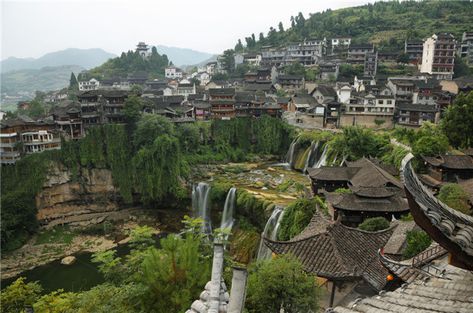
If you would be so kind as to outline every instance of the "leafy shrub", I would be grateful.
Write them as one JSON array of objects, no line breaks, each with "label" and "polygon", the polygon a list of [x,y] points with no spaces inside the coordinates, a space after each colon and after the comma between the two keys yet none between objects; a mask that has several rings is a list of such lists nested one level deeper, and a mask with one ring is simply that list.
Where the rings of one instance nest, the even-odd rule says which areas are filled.
[{"label": "leafy shrub", "polygon": [[432,241],[428,234],[423,231],[415,230],[411,230],[413,231],[408,231],[406,237],[407,245],[403,255],[406,258],[410,258],[418,254],[423,251],[430,246]]},{"label": "leafy shrub", "polygon": [[295,201],[288,205],[285,210],[283,216],[281,220],[280,227],[277,236],[278,240],[284,241],[289,240],[300,233],[309,223],[317,208],[317,206],[323,203],[321,199],[317,197],[313,199],[308,199],[302,198]]},{"label": "leafy shrub", "polygon": [[390,224],[389,223],[385,218],[381,217],[375,217],[373,218],[369,218],[363,221],[358,227],[359,229],[367,231],[373,232],[386,229],[389,228]]},{"label": "leafy shrub", "polygon": [[460,185],[452,183],[448,183],[441,187],[438,195],[438,199],[440,200],[450,207],[461,212],[465,214],[472,214],[472,210],[469,201],[469,195],[464,191]]}]

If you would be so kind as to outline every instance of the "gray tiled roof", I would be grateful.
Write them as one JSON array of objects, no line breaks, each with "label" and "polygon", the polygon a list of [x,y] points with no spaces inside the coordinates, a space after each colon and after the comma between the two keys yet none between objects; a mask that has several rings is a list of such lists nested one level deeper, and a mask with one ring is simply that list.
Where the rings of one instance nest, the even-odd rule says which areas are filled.
[{"label": "gray tiled roof", "polygon": [[443,277],[435,277],[418,279],[399,288],[394,291],[383,293],[377,296],[372,297],[353,302],[345,307],[337,307],[326,312],[339,313],[386,313],[397,312],[420,313],[469,313],[473,312],[473,273],[448,265],[444,266],[445,271]]}]

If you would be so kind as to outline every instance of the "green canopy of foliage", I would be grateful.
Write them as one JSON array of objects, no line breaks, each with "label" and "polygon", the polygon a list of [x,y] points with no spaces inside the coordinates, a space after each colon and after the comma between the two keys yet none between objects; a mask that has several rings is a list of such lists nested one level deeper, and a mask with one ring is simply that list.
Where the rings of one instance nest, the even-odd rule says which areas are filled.
[{"label": "green canopy of foliage", "polygon": [[328,159],[331,160],[338,156],[338,158],[344,157],[349,161],[357,160],[363,157],[381,157],[385,152],[389,144],[389,137],[387,134],[377,133],[370,129],[357,126],[352,126],[343,128],[343,132],[334,136],[327,144],[328,146]]},{"label": "green canopy of foliage", "polygon": [[432,241],[428,234],[421,230],[413,230],[407,232],[406,237],[407,245],[404,251],[403,256],[406,258],[410,258],[418,254],[423,251],[429,247]]},{"label": "green canopy of foliage", "polygon": [[255,312],[278,312],[283,311],[288,313],[307,312],[317,312],[320,296],[320,291],[316,284],[316,279],[312,276],[304,271],[300,262],[296,259],[289,255],[282,255],[273,259],[256,263],[250,270],[248,281],[247,296],[245,307],[250,313]]},{"label": "green canopy of foliage", "polygon": [[471,207],[469,203],[469,196],[467,192],[463,190],[463,189],[460,185],[453,183],[448,183],[441,187],[437,198],[450,207],[463,213],[471,215],[473,212]]},{"label": "green canopy of foliage", "polygon": [[[118,77],[127,77],[128,74],[133,73],[145,72],[150,76],[148,78],[163,77],[165,68],[169,65],[169,61],[166,55],[161,55],[153,48],[150,56],[144,59],[138,52],[134,51],[123,52],[120,57],[110,59],[103,64],[97,67],[92,69],[87,72],[87,78],[108,79]],[[80,75],[77,79],[84,79]]]},{"label": "green canopy of foliage", "polygon": [[467,94],[461,94],[456,97],[454,104],[448,107],[442,120],[442,128],[445,134],[448,138],[452,146],[459,148],[467,148],[473,146],[473,93],[471,92]]},{"label": "green canopy of foliage", "polygon": [[281,220],[280,227],[277,236],[278,240],[285,241],[292,239],[295,236],[301,233],[304,228],[308,225],[312,217],[317,209],[326,210],[326,205],[320,197],[316,197],[312,199],[301,198],[296,200],[287,206],[284,211],[283,216]]},{"label": "green canopy of foliage", "polygon": [[390,224],[384,217],[375,217],[373,218],[369,218],[363,221],[358,227],[359,229],[367,231],[374,232],[382,230],[389,228]]},{"label": "green canopy of foliage", "polygon": [[329,9],[322,12],[317,12],[305,18],[302,13],[290,17],[291,27],[281,31],[271,26],[267,35],[260,33],[257,39],[254,34],[246,40],[246,50],[255,51],[266,45],[280,46],[291,42],[300,41],[306,38],[330,38],[344,36],[351,37],[354,44],[373,42],[379,44],[380,51],[403,51],[405,39],[423,39],[437,32],[452,32],[456,38],[461,38],[462,33],[468,30],[473,23],[473,18],[470,13],[473,9],[473,4],[468,1],[414,1],[401,1],[378,2],[355,7],[345,8],[334,10]]}]

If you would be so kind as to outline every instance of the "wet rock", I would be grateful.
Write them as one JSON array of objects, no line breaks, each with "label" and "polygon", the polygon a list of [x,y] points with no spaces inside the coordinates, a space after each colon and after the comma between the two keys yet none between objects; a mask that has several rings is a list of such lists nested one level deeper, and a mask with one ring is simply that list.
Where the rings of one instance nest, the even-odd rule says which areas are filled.
[{"label": "wet rock", "polygon": [[70,265],[74,263],[75,263],[76,259],[76,257],[74,256],[68,256],[64,257],[61,261],[61,264],[66,265]]}]

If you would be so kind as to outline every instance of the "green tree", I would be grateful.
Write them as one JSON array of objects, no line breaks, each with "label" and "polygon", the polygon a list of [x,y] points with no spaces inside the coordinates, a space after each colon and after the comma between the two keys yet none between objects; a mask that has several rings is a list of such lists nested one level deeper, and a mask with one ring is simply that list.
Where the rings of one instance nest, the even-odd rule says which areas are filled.
[{"label": "green tree", "polygon": [[282,33],[284,32],[284,28],[282,22],[279,22],[278,27],[279,32]]},{"label": "green tree", "polygon": [[42,287],[36,282],[25,283],[25,278],[20,277],[9,286],[4,289],[0,294],[1,310],[2,313],[14,313],[23,312],[25,306],[32,306],[40,296],[42,291]]},{"label": "green tree", "polygon": [[450,207],[463,213],[471,215],[473,213],[471,207],[469,203],[469,196],[467,192],[459,185],[454,183],[448,183],[441,187],[438,195],[438,199],[440,200]]},{"label": "green tree", "polygon": [[79,89],[79,85],[76,77],[74,73],[72,71],[71,74],[69,87],[69,90],[72,90],[77,91]]},{"label": "green tree", "polygon": [[144,114],[137,124],[137,127],[133,135],[133,139],[134,145],[136,149],[140,148],[140,147],[152,144],[157,137],[164,134],[174,135],[174,127],[172,123],[166,118],[162,116],[150,114]]},{"label": "green tree", "polygon": [[289,255],[283,255],[271,260],[264,261],[256,263],[250,270],[248,281],[247,298],[246,307],[249,313],[258,312],[269,312],[274,313],[282,311],[287,313],[308,312],[317,312],[320,293],[314,277],[304,272],[301,264],[298,260]]},{"label": "green tree", "polygon": [[441,124],[444,133],[448,138],[450,142],[454,147],[467,148],[473,146],[473,91],[465,95],[462,93],[457,96],[454,103],[447,108],[446,112]]},{"label": "green tree", "polygon": [[426,135],[428,136],[423,136],[416,140],[412,147],[413,154],[417,156],[436,156],[444,154],[448,149],[448,139],[443,135],[437,136],[439,135]]},{"label": "green tree", "polygon": [[126,98],[123,110],[123,112],[125,119],[126,122],[130,125],[134,127],[140,118],[142,111],[142,107],[143,107],[142,103],[141,98],[135,95],[131,95]]},{"label": "green tree", "polygon": [[349,160],[356,160],[365,157],[378,157],[382,155],[384,151],[389,145],[389,138],[382,134],[375,133],[370,129],[357,126],[352,126],[343,128],[343,132],[335,136],[327,143],[328,147],[328,153],[329,159],[333,160],[336,155],[345,157]]},{"label": "green tree", "polygon": [[389,228],[390,224],[389,223],[385,218],[381,217],[376,217],[372,218],[369,218],[363,221],[358,227],[359,229],[372,232],[383,230]]},{"label": "green tree", "polygon": [[407,232],[406,236],[406,240],[407,244],[406,248],[404,251],[403,256],[406,258],[410,258],[418,254],[423,251],[429,247],[432,241],[428,234],[421,230],[413,230]]},{"label": "green tree", "polygon": [[234,48],[235,52],[242,52],[244,49],[243,45],[240,38],[239,40],[238,38],[238,41]]},{"label": "green tree", "polygon": [[226,73],[230,73],[234,72],[235,68],[234,51],[235,50],[229,49],[227,50],[225,50],[223,54],[223,68],[228,72]]},{"label": "green tree", "polygon": [[284,241],[289,240],[300,233],[309,223],[312,217],[316,211],[318,206],[326,206],[321,199],[316,197],[312,199],[301,198],[289,204],[286,208],[280,224],[280,227],[277,236],[278,240]]},{"label": "green tree", "polygon": [[456,78],[469,75],[473,72],[472,71],[464,59],[457,56],[455,59],[454,64],[454,78]]},{"label": "green tree", "polygon": [[397,61],[398,63],[402,63],[406,64],[409,63],[409,55],[405,53],[403,53],[398,56]]}]

